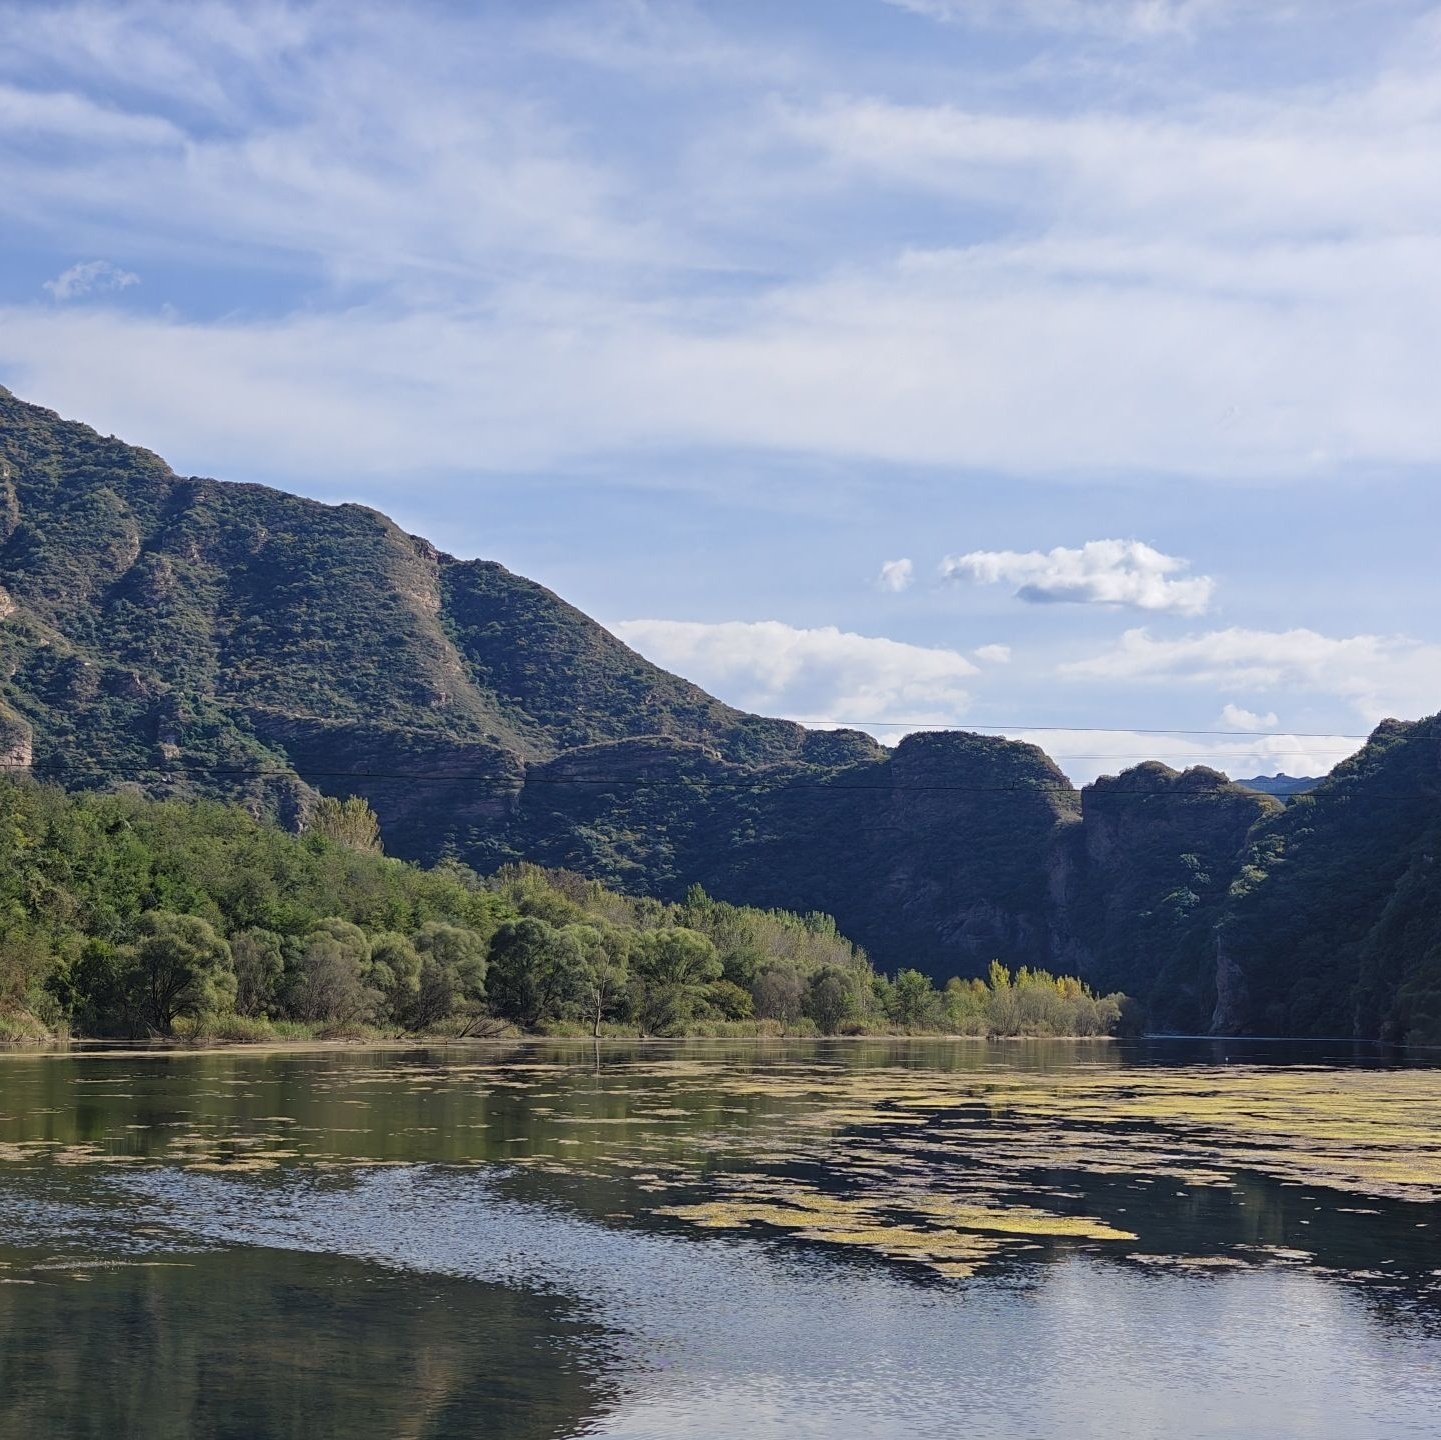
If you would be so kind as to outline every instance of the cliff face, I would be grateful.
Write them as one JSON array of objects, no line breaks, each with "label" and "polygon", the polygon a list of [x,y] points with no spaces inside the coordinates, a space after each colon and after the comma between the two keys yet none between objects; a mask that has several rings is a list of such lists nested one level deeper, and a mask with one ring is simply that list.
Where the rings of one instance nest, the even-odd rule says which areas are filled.
[{"label": "cliff face", "polygon": [[1220,952],[1226,981],[1213,1019],[1217,1030],[1259,1033],[1348,1036],[1441,1044],[1441,716],[1414,722],[1382,722],[1364,749],[1257,829],[1246,848],[1219,925]]},{"label": "cliff face", "polygon": [[[1144,998],[1162,1027],[1419,1034],[1438,1012],[1437,753],[1412,726],[1381,731],[1366,754],[1287,809],[1212,772],[1146,765],[1078,792],[1039,749],[971,734],[917,734],[890,751],[857,732],[820,732],[740,712],[648,662],[551,592],[490,562],[456,560],[359,505],[325,506],[268,489],[177,476],[157,457],[0,393],[0,762],[74,787],[134,785],[154,794],[224,794],[302,828],[319,792],[368,798],[392,853],[425,861],[452,854],[484,870],[519,857],[582,871],[628,889],[677,897],[694,883],[735,902],[828,911],[887,968],[912,964],[939,977],[982,972],[991,960],[1070,970]],[[1398,807],[1379,798],[1395,785],[1411,798]]]},{"label": "cliff face", "polygon": [[1121,989],[1145,1002],[1153,1027],[1190,1033],[1208,1030],[1216,1004],[1216,924],[1251,828],[1282,808],[1278,801],[1234,785],[1217,772],[1200,766],[1180,773],[1158,763],[1143,764],[1114,777],[1104,777],[1082,792],[1082,822],[1060,840],[1053,873],[1056,943],[1067,969],[1081,973],[1105,990]]}]

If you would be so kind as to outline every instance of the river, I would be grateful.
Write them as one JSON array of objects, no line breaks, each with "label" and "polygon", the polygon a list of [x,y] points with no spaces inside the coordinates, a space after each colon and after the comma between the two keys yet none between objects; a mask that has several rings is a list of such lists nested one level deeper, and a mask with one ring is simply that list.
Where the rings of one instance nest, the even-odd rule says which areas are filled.
[{"label": "river", "polygon": [[1434,1436],[1441,1407],[1441,1068],[1350,1047],[1227,1042],[862,1041],[490,1044],[206,1052],[97,1050],[0,1053],[0,1436],[78,1437],[730,1437],[1245,1437],[1357,1440]]}]

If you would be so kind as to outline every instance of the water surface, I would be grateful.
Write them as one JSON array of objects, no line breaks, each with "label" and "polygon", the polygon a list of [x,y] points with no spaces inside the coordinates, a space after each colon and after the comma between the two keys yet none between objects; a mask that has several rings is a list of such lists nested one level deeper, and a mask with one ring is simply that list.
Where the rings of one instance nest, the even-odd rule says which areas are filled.
[{"label": "water surface", "polygon": [[1441,1389],[1441,1070],[1346,1047],[868,1042],[500,1045],[226,1053],[122,1052],[0,1055],[0,1433],[66,1436],[981,1436],[1381,1437],[1434,1435]]}]

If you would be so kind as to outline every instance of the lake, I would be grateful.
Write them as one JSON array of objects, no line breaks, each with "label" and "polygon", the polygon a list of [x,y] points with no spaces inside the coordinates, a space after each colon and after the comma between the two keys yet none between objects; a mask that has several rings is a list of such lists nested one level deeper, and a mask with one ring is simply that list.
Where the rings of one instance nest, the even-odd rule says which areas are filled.
[{"label": "lake", "polygon": [[1377,1437],[1436,1436],[1441,1403],[1441,1069],[1356,1048],[1233,1042],[1017,1043],[865,1041],[490,1044],[206,1052],[86,1050],[0,1053],[0,1436],[809,1437]]}]

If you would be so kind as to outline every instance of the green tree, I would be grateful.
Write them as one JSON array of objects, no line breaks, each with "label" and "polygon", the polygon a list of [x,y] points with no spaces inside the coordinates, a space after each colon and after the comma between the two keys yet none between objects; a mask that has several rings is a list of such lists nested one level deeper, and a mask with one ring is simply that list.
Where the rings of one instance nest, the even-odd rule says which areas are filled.
[{"label": "green tree", "polygon": [[489,958],[489,990],[493,1006],[500,1015],[530,1029],[542,1021],[561,1018],[581,997],[585,967],[584,953],[573,926],[560,929],[537,917],[529,916],[500,925],[492,939]]},{"label": "green tree", "polygon": [[947,1025],[962,1035],[985,1035],[990,1028],[989,988],[982,980],[953,977],[947,983],[942,996],[942,1008]]},{"label": "green tree", "polygon": [[385,1002],[383,992],[368,982],[372,948],[362,929],[334,916],[319,922],[307,937],[292,979],[290,1005],[295,1018],[314,1023],[345,1024],[365,1023],[375,1018]]},{"label": "green tree", "polygon": [[707,936],[680,926],[638,934],[631,955],[632,980],[631,984],[632,1002],[643,1033],[667,1033],[683,1028],[703,1001],[708,984],[720,978],[724,968],[714,945]]},{"label": "green tree", "polygon": [[472,930],[440,922],[429,922],[417,932],[414,942],[421,959],[417,995],[408,1022],[417,1028],[429,1028],[459,1013],[478,1015],[484,1000],[487,969],[487,949],[484,937]]},{"label": "green tree", "polygon": [[583,964],[579,987],[581,1001],[594,1036],[599,1036],[602,1022],[622,1005],[627,995],[629,979],[628,961],[630,942],[625,932],[610,926],[587,925],[571,927],[582,951]]},{"label": "green tree", "polygon": [[268,930],[253,928],[235,933],[230,940],[236,983],[235,1009],[238,1014],[253,1017],[263,1017],[272,1014],[277,1004],[284,971],[282,937]]},{"label": "green tree", "polygon": [[723,977],[712,982],[706,988],[704,999],[708,1008],[728,1020],[744,1020],[752,1017],[755,1012],[754,1001],[750,991]]},{"label": "green tree", "polygon": [[308,827],[310,833],[332,843],[358,852],[379,854],[382,849],[379,821],[366,799],[352,796],[344,800],[322,795],[317,801]]},{"label": "green tree", "polygon": [[178,1017],[229,1010],[235,1002],[236,982],[230,947],[206,920],[195,916],[153,910],[142,916],[137,927],[138,939],[127,951],[125,960],[129,986],[140,1021],[157,1032],[168,1033]]},{"label": "green tree", "polygon": [[905,1030],[918,1030],[934,1028],[938,1018],[939,998],[929,978],[915,969],[902,969],[896,976],[891,989],[889,1016],[893,1023]]},{"label": "green tree", "polygon": [[849,970],[834,966],[824,966],[811,975],[805,999],[805,1011],[823,1034],[837,1034],[846,1023],[860,1019],[861,1005],[855,975]]},{"label": "green tree", "polygon": [[371,937],[369,964],[365,971],[366,981],[385,997],[385,1010],[390,1018],[403,1024],[411,1023],[420,987],[422,959],[412,941],[404,935],[394,932],[383,932]]}]

